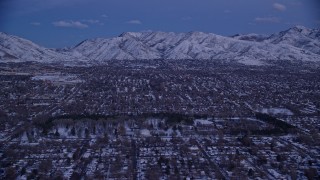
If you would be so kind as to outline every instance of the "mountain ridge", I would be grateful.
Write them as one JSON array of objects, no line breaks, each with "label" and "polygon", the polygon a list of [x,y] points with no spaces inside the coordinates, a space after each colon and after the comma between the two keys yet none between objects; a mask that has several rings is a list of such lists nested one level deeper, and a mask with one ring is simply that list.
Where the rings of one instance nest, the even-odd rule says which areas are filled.
[{"label": "mountain ridge", "polygon": [[300,26],[296,26],[281,32],[268,35],[251,34],[243,35],[236,35],[229,37],[214,34],[195,31],[184,33],[162,32],[124,32],[117,37],[88,39],[70,48],[60,49],[50,49],[42,47],[28,40],[3,33],[0,34],[0,61],[7,62],[31,61],[44,62],[57,62],[62,63],[66,62],[73,63],[93,63],[97,62],[102,63],[109,60],[122,60],[175,59],[179,60],[184,59],[213,60],[217,59],[222,60],[239,62],[244,64],[257,65],[264,65],[266,60],[284,60],[308,62],[320,62],[320,29],[310,29]]}]

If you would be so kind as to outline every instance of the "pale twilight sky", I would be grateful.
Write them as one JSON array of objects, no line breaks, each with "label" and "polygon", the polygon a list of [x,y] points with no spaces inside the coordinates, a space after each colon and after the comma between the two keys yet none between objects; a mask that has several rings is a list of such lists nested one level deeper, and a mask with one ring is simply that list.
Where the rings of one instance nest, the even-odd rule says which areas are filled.
[{"label": "pale twilight sky", "polygon": [[25,38],[45,47],[60,47],[73,46],[85,39],[100,37],[112,37],[117,36],[123,32],[134,31],[150,31],[185,32],[194,31],[211,32],[217,34],[228,36],[239,33],[250,33],[269,34],[284,30],[297,25],[301,25],[310,28],[320,28],[320,0],[1,0],[0,5],[0,31]]}]

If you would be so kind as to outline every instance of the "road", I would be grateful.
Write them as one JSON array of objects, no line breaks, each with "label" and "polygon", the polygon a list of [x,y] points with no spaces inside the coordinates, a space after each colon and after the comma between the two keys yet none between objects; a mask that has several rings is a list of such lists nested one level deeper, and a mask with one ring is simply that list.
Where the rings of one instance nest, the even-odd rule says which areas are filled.
[{"label": "road", "polygon": [[219,175],[223,176],[223,179],[228,180],[230,179],[226,173],[222,171],[221,170],[217,164],[213,161],[211,159],[207,153],[202,147],[199,143],[200,142],[196,141],[198,143],[196,144],[197,146],[201,151],[205,157],[208,161],[210,165],[215,171],[215,172],[221,174]]}]

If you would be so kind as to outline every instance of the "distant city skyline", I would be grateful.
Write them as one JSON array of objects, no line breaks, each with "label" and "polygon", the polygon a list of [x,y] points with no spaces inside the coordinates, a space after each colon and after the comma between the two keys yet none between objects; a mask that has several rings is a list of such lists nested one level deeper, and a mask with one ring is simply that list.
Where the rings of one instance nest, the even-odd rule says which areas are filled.
[{"label": "distant city skyline", "polygon": [[269,34],[284,30],[297,25],[301,25],[310,28],[320,28],[320,17],[319,13],[320,1],[316,0],[206,0],[135,0],[60,0],[4,0],[0,2],[0,31],[10,34],[16,35],[30,40],[42,46],[50,48],[60,48],[75,45],[83,40],[98,37],[114,37],[119,35],[123,32],[156,31],[175,32],[185,32],[194,31],[211,32],[217,34],[228,36],[240,33],[244,34],[248,33]]}]

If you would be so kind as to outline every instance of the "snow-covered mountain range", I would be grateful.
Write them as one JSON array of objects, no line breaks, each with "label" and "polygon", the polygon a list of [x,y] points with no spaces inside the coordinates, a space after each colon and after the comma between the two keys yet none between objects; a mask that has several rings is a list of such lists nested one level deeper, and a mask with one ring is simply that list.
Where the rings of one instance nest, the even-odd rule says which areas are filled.
[{"label": "snow-covered mountain range", "polygon": [[70,61],[73,57],[69,55],[66,55],[62,53],[59,53],[54,50],[49,49],[41,47],[38,45],[28,40],[24,39],[14,36],[5,34],[0,32],[0,58],[1,62],[15,62],[30,61],[47,62]]},{"label": "snow-covered mountain range", "polygon": [[259,35],[255,34],[239,35],[235,35],[231,37],[226,37],[210,33],[196,32],[181,33],[163,32],[126,32],[117,37],[111,38],[101,38],[86,40],[72,48],[60,50],[49,49],[41,47],[27,40],[18,37],[0,33],[0,62],[7,62],[35,61],[42,62],[62,62],[87,63],[102,62],[110,60],[125,60],[148,59],[196,59],[200,60],[205,59],[235,61],[246,64],[260,65],[270,60],[312,61],[315,62],[320,62],[320,29],[309,29],[301,26],[297,26],[284,31],[270,35]]}]

